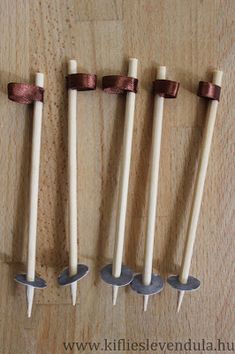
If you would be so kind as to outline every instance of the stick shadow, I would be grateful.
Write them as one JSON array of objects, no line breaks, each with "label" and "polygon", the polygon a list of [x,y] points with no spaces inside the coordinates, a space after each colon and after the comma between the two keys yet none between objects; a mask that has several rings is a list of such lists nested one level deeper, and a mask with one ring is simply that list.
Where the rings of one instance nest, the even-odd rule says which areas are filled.
[{"label": "stick shadow", "polygon": [[[156,75],[156,69],[159,65],[154,61],[152,61],[147,69],[143,73],[141,79],[141,85],[139,88],[140,92],[142,90],[147,91],[147,103],[142,119],[143,120],[141,140],[139,145],[140,149],[140,153],[138,155],[138,160],[136,166],[137,173],[134,182],[134,189],[130,217],[131,220],[128,234],[127,249],[126,256],[127,264],[137,272],[141,272],[143,268],[143,264],[141,264],[136,251],[134,252],[136,245],[145,244],[146,230],[146,225],[142,228],[142,223],[145,223],[144,212],[147,211],[147,207],[146,203],[148,202],[147,196],[150,165],[150,153],[151,155],[153,113],[154,101],[152,91],[152,83],[155,79]],[[144,242],[140,242],[141,237],[144,237]],[[138,122],[138,112],[136,112],[136,119]],[[143,229],[143,234],[139,231]]]},{"label": "stick shadow", "polygon": [[[104,175],[102,175],[102,183],[101,193],[102,197],[100,211],[100,218],[96,252],[97,256],[95,264],[96,280],[99,276],[100,269],[105,263],[110,262],[105,256],[108,245],[108,238],[110,233],[111,223],[111,218],[114,205],[114,200],[115,192],[118,187],[118,182],[117,184],[118,177],[118,173],[120,162],[122,141],[123,137],[124,115],[124,105],[125,99],[121,96],[117,96],[117,101],[118,99],[115,115],[115,119],[113,129],[111,133],[112,134],[111,141],[111,146],[109,152],[108,161],[106,171]],[[110,178],[111,175],[114,178]]]}]

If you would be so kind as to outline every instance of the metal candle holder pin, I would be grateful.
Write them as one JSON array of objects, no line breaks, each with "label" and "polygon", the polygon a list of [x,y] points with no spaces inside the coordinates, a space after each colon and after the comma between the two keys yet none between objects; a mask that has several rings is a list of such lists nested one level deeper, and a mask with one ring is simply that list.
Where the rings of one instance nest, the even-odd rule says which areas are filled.
[{"label": "metal candle holder pin", "polygon": [[167,281],[171,286],[179,291],[179,296],[178,301],[177,312],[179,312],[185,292],[191,292],[197,290],[200,285],[200,281],[192,276],[189,276],[189,272],[193,253],[193,249],[196,237],[196,232],[200,213],[200,209],[202,200],[207,168],[215,123],[220,94],[223,71],[214,71],[212,83],[199,81],[198,96],[209,100],[206,121],[206,125],[204,130],[201,154],[197,174],[192,203],[188,225],[186,238],[186,242],[181,267],[180,275],[176,276],[170,276]]},{"label": "metal candle holder pin", "polygon": [[26,286],[27,290],[26,294],[27,300],[27,314],[29,318],[31,316],[34,294],[34,288],[38,288],[41,289],[46,287],[46,282],[41,278],[35,275],[36,259],[36,249],[37,227],[38,196],[39,182],[40,155],[41,143],[41,132],[42,120],[44,84],[44,75],[41,73],[36,73],[35,81],[35,85],[20,83],[8,83],[8,98],[13,101],[24,104],[30,104],[34,103],[33,122],[32,150],[31,161],[30,188],[29,215],[29,231],[28,246],[27,269],[27,274],[19,274],[15,276],[15,281]]},{"label": "metal candle holder pin", "polygon": [[117,300],[118,288],[130,284],[133,278],[133,271],[129,268],[123,265],[122,265],[125,231],[125,227],[127,204],[128,189],[130,168],[132,143],[135,105],[135,98],[137,90],[137,86],[138,82],[137,77],[137,65],[138,61],[134,58],[129,58],[129,65],[128,76],[113,75],[103,77],[103,90],[108,93],[121,94],[126,92],[126,99],[125,120],[122,157],[121,174],[120,178],[118,202],[117,219],[116,233],[114,249],[113,263],[107,265],[101,269],[101,277],[107,284],[112,285],[113,291],[112,300],[114,306]]},{"label": "metal candle holder pin", "polygon": [[144,311],[147,310],[149,296],[159,293],[163,288],[164,284],[162,278],[158,275],[152,273],[153,253],[155,231],[156,217],[157,203],[158,181],[159,175],[160,153],[162,129],[164,98],[176,98],[179,87],[179,83],[165,79],[166,73],[166,66],[159,66],[157,73],[157,77],[153,84],[153,90],[155,95],[154,102],[153,121],[152,138],[151,161],[150,183],[148,203],[147,228],[146,233],[145,252],[143,274],[136,274],[131,284],[132,289],[139,294],[144,296]]},{"label": "metal candle holder pin", "polygon": [[86,265],[77,263],[78,254],[77,247],[77,128],[76,130],[77,123],[76,119],[77,113],[77,91],[81,91],[96,90],[96,75],[89,74],[77,73],[77,64],[76,60],[70,60],[68,63],[67,87],[68,91],[68,166],[69,206],[69,238],[70,242],[69,263],[69,267],[64,270],[58,277],[58,282],[60,286],[66,286],[70,285],[71,287],[72,304],[76,305],[77,282],[87,275],[88,271],[88,267]]}]

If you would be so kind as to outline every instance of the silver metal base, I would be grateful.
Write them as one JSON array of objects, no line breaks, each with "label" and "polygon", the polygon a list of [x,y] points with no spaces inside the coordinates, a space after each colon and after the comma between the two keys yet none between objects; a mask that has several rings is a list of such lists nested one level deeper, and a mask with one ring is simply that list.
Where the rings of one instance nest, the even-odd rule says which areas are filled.
[{"label": "silver metal base", "polygon": [[186,284],[181,283],[177,274],[176,276],[172,276],[168,277],[167,281],[169,285],[170,285],[174,288],[180,291],[191,292],[197,290],[200,286],[200,282],[197,278],[190,276],[189,275],[188,280]]},{"label": "silver metal base", "polygon": [[114,285],[120,287],[122,287],[130,284],[133,279],[134,274],[132,270],[126,266],[122,265],[120,277],[117,278],[112,275],[112,264],[108,264],[101,269],[100,274],[103,281],[110,285]]},{"label": "silver metal base", "polygon": [[60,286],[67,286],[72,284],[73,283],[77,282],[87,275],[89,271],[89,269],[86,265],[82,264],[78,264],[77,267],[77,274],[72,276],[69,275],[69,269],[68,267],[62,271],[58,278],[58,282]]},{"label": "silver metal base", "polygon": [[27,279],[27,275],[25,274],[17,274],[14,279],[16,282],[26,286],[30,286],[35,288],[42,289],[47,287],[46,281],[41,278],[37,276],[35,276],[35,280],[33,281],[28,281]]},{"label": "silver metal base", "polygon": [[164,282],[162,278],[158,275],[154,274],[152,274],[151,284],[146,286],[142,282],[142,274],[136,274],[131,284],[131,288],[139,294],[142,295],[153,295],[158,293],[162,291],[164,286]]}]

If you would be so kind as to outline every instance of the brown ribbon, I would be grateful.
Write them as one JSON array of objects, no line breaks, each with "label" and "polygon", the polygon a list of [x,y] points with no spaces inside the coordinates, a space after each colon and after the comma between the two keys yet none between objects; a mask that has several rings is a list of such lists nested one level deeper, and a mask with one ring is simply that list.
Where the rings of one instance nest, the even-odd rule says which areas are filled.
[{"label": "brown ribbon", "polygon": [[162,97],[167,98],[176,98],[177,96],[180,84],[181,83],[179,83],[175,81],[160,79],[158,79],[153,82],[153,90],[154,94],[157,94]]},{"label": "brown ribbon", "polygon": [[8,88],[8,97],[9,99],[18,103],[25,104],[31,104],[35,101],[38,101],[43,102],[44,89],[42,87],[36,86],[32,84],[22,83],[8,83],[7,90]]},{"label": "brown ribbon", "polygon": [[124,76],[118,75],[111,75],[109,76],[104,76],[102,80],[102,87],[105,92],[112,94],[122,94],[128,92],[132,92],[137,93],[138,81],[138,79],[131,77]]},{"label": "brown ribbon", "polygon": [[67,89],[73,89],[79,91],[83,91],[94,90],[96,89],[96,85],[97,79],[96,75],[90,74],[80,73],[76,73],[74,74],[69,74],[66,78],[67,85]]},{"label": "brown ribbon", "polygon": [[218,100],[219,102],[220,97],[221,87],[212,83],[208,82],[200,81],[199,83],[197,95],[200,97],[212,100]]}]

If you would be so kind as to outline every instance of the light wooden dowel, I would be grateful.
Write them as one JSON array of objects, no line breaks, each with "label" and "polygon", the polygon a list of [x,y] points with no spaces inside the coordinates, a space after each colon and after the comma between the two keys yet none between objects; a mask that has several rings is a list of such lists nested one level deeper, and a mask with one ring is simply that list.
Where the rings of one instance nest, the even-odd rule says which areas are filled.
[{"label": "light wooden dowel", "polygon": [[[68,210],[69,218],[69,243],[70,247],[69,260],[69,268],[70,276],[77,274],[78,251],[77,250],[77,90],[68,89],[68,176],[69,206]],[[68,65],[68,74],[72,74],[77,73],[77,64],[76,60],[69,60]],[[72,301],[74,306],[76,302],[76,296],[77,284],[76,282],[71,285]]]},{"label": "light wooden dowel", "polygon": [[[183,257],[179,279],[181,283],[187,283],[188,278],[190,269],[193,252],[193,249],[196,237],[196,233],[199,217],[206,175],[210,152],[211,145],[213,136],[213,132],[215,124],[218,105],[218,100],[212,100],[208,102],[208,106],[206,119],[206,123],[203,135],[202,146],[197,175],[194,189],[193,198],[189,219],[186,237],[186,242]],[[213,77],[212,82],[217,85],[221,87],[223,71],[213,71]],[[179,295],[177,310],[179,312],[185,291],[181,291]]]},{"label": "light wooden dowel", "polygon": [[[200,211],[201,204],[202,200],[203,192],[207,169],[213,133],[216,117],[218,105],[218,100],[212,100],[208,102],[208,107],[206,120],[206,124],[203,136],[201,155],[199,163],[195,186],[194,190],[193,199],[189,220],[186,239],[187,237],[186,246],[184,252],[182,268],[180,276],[180,280],[182,283],[186,283],[188,279],[192,256],[193,252],[193,248],[196,236],[196,232]],[[212,82],[217,85],[221,86],[222,80],[222,71],[215,71],[213,74],[213,78]]]},{"label": "light wooden dowel", "polygon": [[[121,271],[123,252],[124,243],[125,227],[127,204],[128,189],[130,169],[132,142],[134,120],[135,102],[136,94],[132,92],[128,92],[126,96],[125,120],[124,127],[124,133],[122,153],[122,160],[120,180],[118,201],[117,222],[115,240],[114,253],[113,262],[112,273],[114,277],[120,277]],[[134,58],[130,58],[129,63],[128,76],[132,77],[137,78],[137,68],[138,60]],[[114,304],[116,301],[117,291],[118,287],[114,287],[115,294],[114,295]]]},{"label": "light wooden dowel", "polygon": [[[154,241],[156,218],[157,200],[159,174],[160,154],[161,143],[162,127],[163,116],[164,98],[159,96],[160,95],[155,95],[154,102],[153,120],[152,137],[152,144],[150,168],[150,177],[149,196],[148,203],[147,226],[144,261],[143,278],[143,284],[148,286],[151,282],[152,270],[153,253]],[[166,75],[166,67],[160,66],[157,73],[157,79],[165,79]]]},{"label": "light wooden dowel", "polygon": [[[32,143],[31,164],[30,189],[29,214],[29,234],[28,247],[27,270],[27,281],[35,281],[36,252],[37,225],[38,203],[39,177],[40,160],[41,140],[42,115],[43,103],[36,100],[34,104],[33,123]],[[28,285],[27,290],[28,313],[28,317],[32,316],[31,315],[33,300],[34,288]],[[44,87],[44,75],[41,73],[36,73],[35,84],[37,86]]]},{"label": "light wooden dowel", "polygon": [[[126,98],[125,120],[124,127],[124,133],[122,153],[122,161],[120,181],[118,207],[117,222],[115,244],[114,250],[113,269],[112,267],[113,276],[120,277],[121,271],[125,230],[125,226],[127,203],[128,190],[131,156],[132,144],[133,128],[134,120],[135,100],[136,94],[132,92],[128,92]],[[137,59],[133,58],[129,60],[129,65],[128,76],[137,78]]]},{"label": "light wooden dowel", "polygon": [[[159,96],[160,95],[155,95],[154,102],[153,120],[152,137],[151,161],[150,164],[150,180],[149,191],[148,206],[147,223],[147,227],[145,245],[144,265],[143,274],[143,285],[150,285],[151,281],[152,271],[153,256],[154,242],[156,219],[158,184],[159,175],[160,153],[161,146],[162,124],[163,118],[164,98]],[[165,79],[166,75],[166,67],[161,65],[158,69],[156,79]],[[148,296],[144,296],[144,312],[147,308]]]},{"label": "light wooden dowel", "polygon": [[[68,172],[69,206],[69,229],[70,251],[70,257],[69,264],[70,276],[77,274],[77,209],[77,121],[76,117],[77,115],[77,90],[68,89]],[[77,64],[76,60],[70,60],[68,64],[68,74],[72,74],[77,73]]]}]

